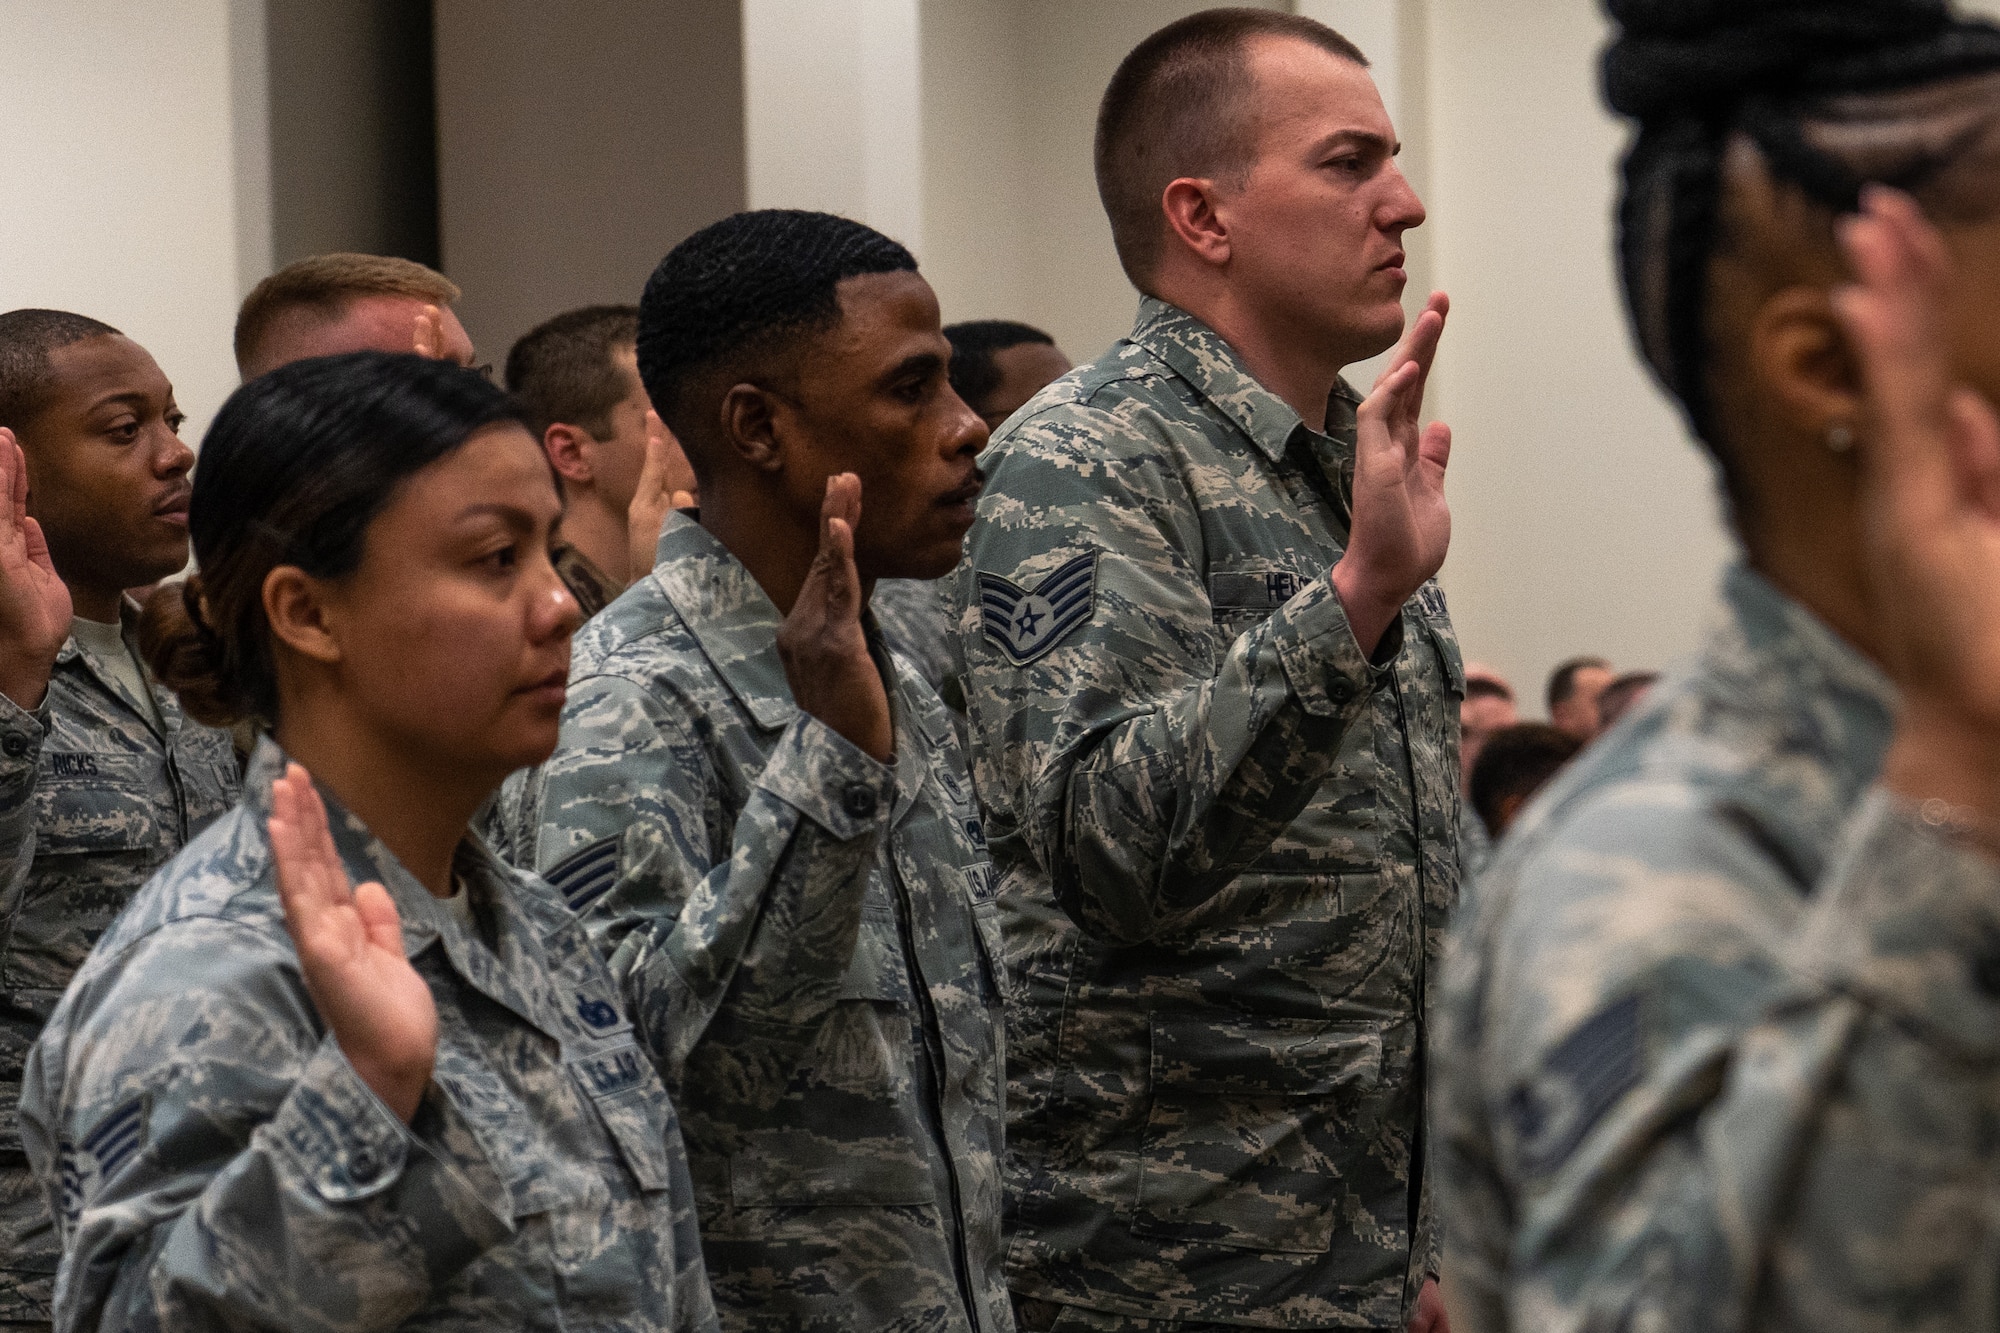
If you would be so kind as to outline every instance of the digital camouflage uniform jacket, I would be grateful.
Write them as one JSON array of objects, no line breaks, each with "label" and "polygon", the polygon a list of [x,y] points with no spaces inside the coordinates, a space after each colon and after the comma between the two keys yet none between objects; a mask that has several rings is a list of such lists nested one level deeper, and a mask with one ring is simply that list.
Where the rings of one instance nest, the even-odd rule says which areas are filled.
[{"label": "digital camouflage uniform jacket", "polygon": [[513,871],[468,837],[453,867],[478,925],[472,930],[414,880],[364,826],[327,797],[335,844],[352,880],[383,882],[401,914],[406,951],[435,998],[440,1028],[432,1082],[407,1128],[359,1079],[307,996],[282,913],[265,825],[284,756],[267,739],[252,760],[244,801],[151,881],[89,957],[30,1057],[22,1104],[23,1139],[51,1202],[59,1201],[67,1250],[56,1299],[58,1329],[178,1332],[263,1329],[303,1333],[514,1328],[569,1333],[701,1333],[715,1329],[676,1120],[653,1066],[635,1040],[635,1020],[675,1005],[680,982],[666,967],[640,967],[616,978],[561,900],[539,879]]},{"label": "digital camouflage uniform jacket", "polygon": [[[1727,1246],[1768,1259],[1804,1287],[1812,1317],[1758,1328],[1972,1328],[1947,1316],[1946,1289],[1977,1272],[1991,1301],[1995,1223],[1984,1221],[1984,1257],[1971,1264],[1962,1195],[1923,1219],[1903,1206],[1988,1148],[1974,1192],[1987,1199],[1997,1112],[1995,1001],[1969,982],[1964,963],[2000,938],[1971,928],[1997,911],[1990,868],[1929,889],[1894,821],[1855,813],[1891,736],[1894,695],[1884,676],[1807,611],[1741,567],[1726,579],[1727,616],[1691,668],[1673,676],[1552,784],[1511,832],[1453,931],[1436,1051],[1441,1189],[1460,1333],[1597,1329],[1721,1330],[1760,1263],[1733,1267]],[[1862,1321],[1821,1317],[1870,1284],[1938,1320],[1901,1323],[1885,1299]],[[1726,1075],[1743,1080],[1745,1115],[1714,1106]],[[1815,971],[1840,988],[1834,997],[1788,1001]],[[1786,1217],[1802,1178],[1816,1183],[1795,1196],[1818,1216]],[[1816,1164],[1801,1178],[1798,1153],[1810,1145]]]},{"label": "digital camouflage uniform jacket", "polygon": [[[846,809],[883,830],[867,850],[868,873],[827,889],[808,908],[848,931],[819,1008],[790,1020],[806,1051],[793,1065],[752,1058],[748,1021],[688,1035],[666,1076],[686,1128],[711,1279],[725,1328],[733,1331],[918,1329],[1010,1333],[1012,1322],[1000,1267],[1001,1033],[993,875],[960,752],[937,696],[899,661],[891,690],[897,753],[892,773],[794,705],[776,649],[779,612],[741,564],[688,514],[674,514],[663,531],[657,566],[578,636],[558,753],[506,796],[517,848],[564,890],[606,947],[622,955],[631,931],[686,915],[708,881],[754,906],[765,893],[760,867],[743,861],[745,805],[757,783],[795,763],[805,743],[842,757],[855,774]],[[767,1006],[758,988],[797,986],[797,977],[739,977],[731,1001]]]},{"label": "digital camouflage uniform jacket", "polygon": [[[42,706],[30,714],[0,695],[0,985],[6,1007],[0,1013],[0,1321],[48,1321],[60,1248],[52,1221],[21,1149],[15,1118],[23,1063],[43,1024],[98,938],[152,873],[235,801],[239,765],[228,734],[187,720],[171,692],[153,685],[153,703],[167,730],[162,736],[145,701],[129,697],[116,674],[73,638],[60,649]],[[129,637],[137,609],[127,603],[122,612]]]},{"label": "digital camouflage uniform jacket", "polygon": [[1426,585],[1366,661],[1327,578],[1346,541],[1356,399],[1343,384],[1330,403],[1331,434],[1319,434],[1253,379],[1218,335],[1172,305],[1146,300],[1131,339],[1046,389],[1012,420],[984,459],[990,478],[957,580],[976,776],[998,868],[1010,990],[1009,1280],[1020,1295],[1133,1316],[1293,1328],[1401,1326],[1435,1257],[1421,1156],[1425,982],[1457,891],[1458,716],[1464,670],[1439,588]]}]

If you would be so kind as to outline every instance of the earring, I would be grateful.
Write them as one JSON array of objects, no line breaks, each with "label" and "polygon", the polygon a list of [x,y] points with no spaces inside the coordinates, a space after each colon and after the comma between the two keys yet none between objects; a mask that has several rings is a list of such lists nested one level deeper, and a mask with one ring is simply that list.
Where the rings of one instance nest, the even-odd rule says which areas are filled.
[{"label": "earring", "polygon": [[1852,428],[1847,423],[1835,422],[1827,428],[1825,438],[1826,447],[1835,454],[1844,454],[1852,449],[1856,441]]}]

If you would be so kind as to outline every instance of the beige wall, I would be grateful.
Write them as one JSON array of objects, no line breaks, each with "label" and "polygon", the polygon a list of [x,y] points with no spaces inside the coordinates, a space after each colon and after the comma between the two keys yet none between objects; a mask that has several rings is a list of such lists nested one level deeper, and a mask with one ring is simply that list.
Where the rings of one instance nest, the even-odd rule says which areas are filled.
[{"label": "beige wall", "polygon": [[238,293],[240,236],[258,227],[239,228],[238,205],[255,208],[255,192],[239,197],[236,147],[238,107],[232,54],[244,46],[232,25],[238,9],[227,0],[185,0],[170,6],[138,0],[8,0],[0,9],[0,101],[6,124],[0,166],[0,311],[29,305],[69,309],[111,322],[149,349],[175,385],[179,403],[192,417],[185,435],[195,441],[236,381],[229,343]]},{"label": "beige wall", "polygon": [[694,230],[745,206],[740,15],[733,0],[440,0],[435,10],[441,232],[444,270],[466,290],[459,310],[482,358],[500,364],[513,341],[539,321],[568,308],[599,302],[636,302],[651,270],[665,252]]},{"label": "beige wall", "polygon": [[1548,669],[1572,653],[1598,652],[1622,667],[1659,665],[1696,645],[1731,545],[1722,530],[1710,471],[1633,353],[1613,272],[1614,165],[1626,133],[1597,100],[1595,64],[1606,34],[1592,5],[1547,3],[1497,6],[1477,0],[1431,0],[1428,21],[1433,234],[1438,279],[1455,299],[1435,408],[1457,435],[1450,485],[1456,528],[1445,580],[1467,654],[1493,662],[1514,680],[1535,712]]},{"label": "beige wall", "polygon": [[1097,104],[1116,64],[1139,40],[1171,20],[1210,6],[1207,0],[1098,0],[922,0],[925,246],[919,256],[942,301],[946,320],[1014,317],[1046,329],[1078,361],[1094,357],[1129,331],[1138,298],[1118,267],[1091,173],[1091,148]]}]

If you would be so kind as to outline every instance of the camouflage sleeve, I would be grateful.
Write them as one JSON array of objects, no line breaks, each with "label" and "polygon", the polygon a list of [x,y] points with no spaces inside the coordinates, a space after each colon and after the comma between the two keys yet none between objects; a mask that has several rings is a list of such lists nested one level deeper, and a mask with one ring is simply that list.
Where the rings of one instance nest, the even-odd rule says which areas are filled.
[{"label": "camouflage sleeve", "polygon": [[23,890],[34,853],[34,802],[41,746],[45,732],[47,701],[36,711],[25,710],[0,694],[0,916],[9,917]]},{"label": "camouflage sleeve", "polygon": [[1457,1329],[1487,1331],[1602,1328],[1725,1329],[1727,1283],[1715,1280],[1726,1260],[1708,1202],[1686,1187],[1702,1171],[1703,1113],[1718,1093],[1735,1043],[1751,1017],[1768,1012],[1789,991],[1782,956],[1803,895],[1742,818],[1731,819],[1677,785],[1614,788],[1566,815],[1560,831],[1489,873],[1455,929],[1440,1002],[1432,1068],[1439,1090],[1433,1121],[1439,1156],[1440,1206]]},{"label": "camouflage sleeve", "polygon": [[330,1036],[321,1037],[296,972],[267,935],[204,917],[149,935],[99,989],[71,996],[64,1068],[49,1068],[47,1040],[30,1056],[21,1116],[29,1156],[63,1230],[66,1254],[54,1321],[59,1328],[161,1331],[269,1329],[345,1333],[396,1328],[473,1259],[509,1238],[512,1218],[400,1122],[361,1081]]},{"label": "camouflage sleeve", "polygon": [[1663,1205],[1646,1214],[1628,1242],[1660,1279],[1628,1307],[1674,1329],[1902,1333],[1946,1327],[1991,1327],[1991,1069],[1965,1057],[2000,1048],[1991,977],[2000,923],[2000,864],[1924,821],[1919,811],[1878,789],[1850,817],[1839,853],[1787,955],[1794,986],[1730,1048],[1728,1078],[1716,1103],[1702,1112],[1698,1159]]},{"label": "camouflage sleeve", "polygon": [[[1113,941],[1136,944],[1168,932],[1237,876],[1303,810],[1335,762],[1341,741],[1385,675],[1360,651],[1329,579],[1316,578],[1254,628],[1230,640],[1204,586],[1201,526],[1193,491],[1155,435],[1178,428],[1152,415],[1075,410],[1035,417],[1012,434],[993,474],[958,577],[958,613],[977,776],[1003,827],[1026,839],[1037,862],[1051,872],[1057,899],[1084,930]],[[1020,616],[1049,615],[1056,629],[1034,640],[1015,632]],[[1390,662],[1402,642],[1398,625],[1387,634],[1376,658]]]},{"label": "camouflage sleeve", "polygon": [[[539,823],[533,842],[539,869],[584,918],[625,986],[635,1021],[657,1058],[670,1091],[677,1094],[690,1052],[705,1038],[743,1047],[745,1058],[788,1070],[833,1005],[856,946],[868,871],[894,805],[894,773],[809,715],[798,715],[780,738],[736,820],[730,845],[715,845],[710,819],[718,796],[707,750],[677,711],[623,678],[598,677],[573,686],[558,752],[530,778],[527,805]],[[746,1097],[779,1096],[785,1079],[746,1079]]]}]

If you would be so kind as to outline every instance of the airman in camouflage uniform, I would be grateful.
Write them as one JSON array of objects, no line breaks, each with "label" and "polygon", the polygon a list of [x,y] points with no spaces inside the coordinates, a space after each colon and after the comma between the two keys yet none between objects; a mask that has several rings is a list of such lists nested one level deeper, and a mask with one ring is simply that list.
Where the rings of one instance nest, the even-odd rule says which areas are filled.
[{"label": "airman in camouflage uniform", "polygon": [[[90,950],[143,882],[236,799],[238,763],[228,733],[187,720],[171,693],[150,681],[151,702],[134,698],[123,682],[134,670],[103,661],[73,637],[61,647],[41,705],[30,713],[0,694],[0,921],[0,985],[5,988],[6,1010],[0,1018],[0,1266],[0,1320],[47,1321],[61,1247],[21,1148],[15,1118],[23,1063],[43,1024]],[[130,640],[138,609],[127,603],[124,628]]]},{"label": "airman in camouflage uniform", "polygon": [[1327,576],[1348,542],[1357,396],[1339,386],[1323,434],[1256,381],[1219,335],[1182,310],[1148,297],[1129,340],[1045,390],[997,438],[958,589],[977,785],[988,811],[1010,985],[1009,1280],[1019,1296],[1119,1318],[1106,1328],[1164,1319],[1285,1328],[1400,1327],[1437,1260],[1422,1155],[1425,986],[1457,888],[1458,718],[1464,670],[1440,589],[1428,582],[1366,657]]},{"label": "airman in camouflage uniform", "polygon": [[[1620,1309],[1633,1300],[1719,1300],[1727,1290],[1692,1280],[1714,1231],[1678,1205],[1701,1155],[1698,1134],[1677,1120],[1716,1096],[1730,1045],[1791,986],[1783,956],[1830,872],[1843,827],[1880,766],[1893,724],[1894,692],[1880,670],[1757,574],[1739,567],[1726,580],[1727,617],[1690,670],[1659,684],[1623,727],[1561,774],[1516,826],[1460,918],[1439,1013],[1437,1126],[1455,1305],[1474,1330],[1591,1328],[1584,1311]],[[1658,1270],[1663,1252],[1631,1241],[1662,1205],[1689,1224],[1685,1260]]]},{"label": "airman in camouflage uniform", "polygon": [[252,761],[245,800],[150,883],[92,952],[31,1055],[22,1104],[23,1140],[61,1221],[67,1254],[55,1312],[61,1329],[546,1329],[713,1331],[679,1129],[645,1044],[659,1023],[684,1018],[686,985],[665,962],[635,958],[615,974],[556,893],[467,840],[454,867],[468,906],[464,917],[420,886],[366,828],[327,799],[335,848],[351,879],[385,884],[401,917],[406,953],[434,996],[440,1022],[431,1084],[408,1127],[359,1077],[306,992],[281,907],[266,824],[284,756],[267,740]]},{"label": "airman in camouflage uniform", "polygon": [[[686,1129],[707,1260],[724,1326],[730,1330],[927,1329],[1011,1333],[999,1238],[1002,1095],[994,874],[950,720],[931,688],[874,644],[888,677],[896,747],[893,774],[797,708],[777,654],[778,611],[748,571],[689,513],[668,517],[655,568],[577,636],[562,738],[555,756],[504,792],[517,859],[538,864],[617,960],[653,930],[668,952],[709,893],[726,892],[753,907],[765,894],[763,866],[744,860],[744,822],[755,789],[824,750],[852,770],[844,810],[855,825],[884,830],[853,893],[815,899],[814,911],[859,931],[824,1005],[786,1020],[810,1049],[794,1064],[755,1057],[756,1024],[744,1015],[686,1035],[663,1068]],[[798,979],[778,973],[738,976],[730,1004],[759,1008]]]},{"label": "airman in camouflage uniform", "polygon": [[952,658],[952,622],[943,581],[905,579],[879,579],[870,600],[870,608],[887,645],[910,661],[933,690],[943,693],[956,676]]}]

